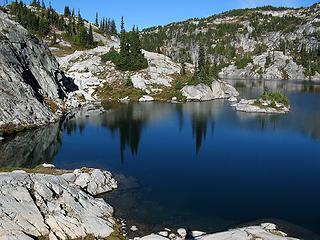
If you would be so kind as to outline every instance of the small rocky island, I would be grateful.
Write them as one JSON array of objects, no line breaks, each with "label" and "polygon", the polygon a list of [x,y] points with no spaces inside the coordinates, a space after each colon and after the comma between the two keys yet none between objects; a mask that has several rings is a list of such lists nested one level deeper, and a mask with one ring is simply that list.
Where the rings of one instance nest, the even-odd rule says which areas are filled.
[{"label": "small rocky island", "polygon": [[253,99],[247,100],[245,99],[241,99],[240,102],[232,104],[236,111],[242,112],[253,113],[277,114],[285,114],[289,112],[290,108],[289,101],[287,97],[279,93],[269,93],[265,92],[259,99]]}]

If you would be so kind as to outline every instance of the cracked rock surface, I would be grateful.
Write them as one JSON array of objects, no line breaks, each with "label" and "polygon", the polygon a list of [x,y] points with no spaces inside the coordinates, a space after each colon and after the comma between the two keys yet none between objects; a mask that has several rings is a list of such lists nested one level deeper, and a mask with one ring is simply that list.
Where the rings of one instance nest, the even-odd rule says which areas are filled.
[{"label": "cracked rock surface", "polygon": [[7,125],[23,127],[37,125],[41,125],[55,121],[58,117],[55,112],[58,107],[62,106],[63,100],[66,96],[65,79],[63,72],[59,68],[59,64],[53,56],[46,45],[40,40],[28,33],[28,31],[19,24],[10,19],[10,16],[0,10],[0,108],[0,128]]},{"label": "cracked rock surface", "polygon": [[115,222],[113,218],[113,208],[103,200],[94,197],[94,195],[107,192],[117,187],[117,184],[110,173],[94,169],[84,169],[59,176],[40,174],[30,174],[22,172],[2,173],[0,175],[0,239],[31,239],[42,236],[46,236],[50,239],[71,239],[82,238],[90,235],[103,238],[108,237],[113,231],[113,227]]}]

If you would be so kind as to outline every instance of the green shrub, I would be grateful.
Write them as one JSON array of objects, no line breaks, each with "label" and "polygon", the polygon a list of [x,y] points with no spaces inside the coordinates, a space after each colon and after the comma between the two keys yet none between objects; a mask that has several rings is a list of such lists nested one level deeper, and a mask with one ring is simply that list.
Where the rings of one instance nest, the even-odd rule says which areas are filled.
[{"label": "green shrub", "polygon": [[280,103],[286,106],[289,106],[289,101],[288,97],[278,92],[264,92],[260,98],[266,101],[272,101],[275,107],[275,102]]},{"label": "green shrub", "polygon": [[242,69],[246,67],[249,63],[253,63],[253,61],[250,55],[247,54],[243,57],[237,57],[235,64],[236,65],[238,69]]}]

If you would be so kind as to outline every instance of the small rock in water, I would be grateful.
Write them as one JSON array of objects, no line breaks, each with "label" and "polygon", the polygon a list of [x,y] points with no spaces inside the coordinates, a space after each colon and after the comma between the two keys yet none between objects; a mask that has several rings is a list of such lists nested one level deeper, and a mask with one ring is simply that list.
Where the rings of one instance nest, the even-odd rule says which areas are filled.
[{"label": "small rock in water", "polygon": [[160,231],[158,234],[161,236],[166,237],[168,237],[168,231]]},{"label": "small rock in water", "polygon": [[41,165],[42,167],[47,168],[54,168],[56,167],[52,164],[49,164],[45,163]]},{"label": "small rock in water", "polygon": [[132,231],[138,231],[138,230],[137,226],[133,226],[129,229]]},{"label": "small rock in water", "polygon": [[146,95],[145,95],[139,99],[139,102],[150,102],[154,101],[154,98],[150,96]]},{"label": "small rock in water", "polygon": [[192,231],[191,233],[192,237],[198,237],[203,235],[207,233],[199,231]]},{"label": "small rock in water", "polygon": [[0,136],[0,141],[4,140],[4,138]]},{"label": "small rock in water", "polygon": [[22,170],[16,170],[12,171],[12,173],[26,173],[26,171]]},{"label": "small rock in water", "polygon": [[182,228],[181,228],[177,230],[177,232],[182,238],[186,238],[187,234],[187,233],[186,229]]},{"label": "small rock in water", "polygon": [[170,232],[171,232],[171,229],[167,228],[166,228],[163,230]]},{"label": "small rock in water", "polygon": [[172,101],[177,101],[177,97],[172,97]]},{"label": "small rock in water", "polygon": [[237,102],[237,98],[235,97],[231,97],[227,100],[230,102]]}]

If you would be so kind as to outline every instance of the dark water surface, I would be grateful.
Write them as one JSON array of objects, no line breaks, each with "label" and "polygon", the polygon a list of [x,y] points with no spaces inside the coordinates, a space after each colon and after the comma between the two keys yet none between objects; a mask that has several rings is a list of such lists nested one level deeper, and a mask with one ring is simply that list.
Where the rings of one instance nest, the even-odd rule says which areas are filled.
[{"label": "dark water surface", "polygon": [[[117,216],[126,217],[130,223],[138,225],[141,229],[156,230],[163,227],[182,227],[213,232],[227,229],[240,224],[268,219],[295,225],[320,235],[320,94],[311,87],[299,87],[282,85],[283,89],[289,96],[293,111],[286,115],[261,115],[235,112],[227,101],[215,101],[202,103],[172,104],[156,103],[134,104],[117,106],[103,114],[74,119],[48,127],[20,134],[4,141],[0,145],[0,166],[35,166],[40,163],[51,162],[61,168],[73,169],[84,166],[108,169],[116,173],[120,184],[119,190],[107,195],[105,199],[115,207]],[[263,90],[253,84],[248,87],[238,83],[242,96],[253,97]]]}]

